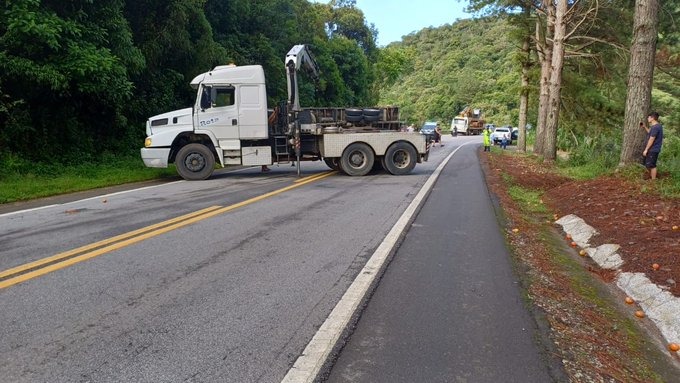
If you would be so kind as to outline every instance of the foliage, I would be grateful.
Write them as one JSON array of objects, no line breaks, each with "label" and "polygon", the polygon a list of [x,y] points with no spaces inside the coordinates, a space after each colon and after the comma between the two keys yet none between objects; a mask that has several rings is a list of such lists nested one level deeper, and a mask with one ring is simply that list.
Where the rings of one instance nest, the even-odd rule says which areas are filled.
[{"label": "foliage", "polygon": [[[399,42],[377,49],[375,42],[379,31],[367,21],[354,0],[329,0],[327,4],[302,0],[103,0],[99,1],[9,0],[0,16],[0,156],[3,166],[0,176],[10,173],[53,174],[64,165],[111,161],[103,153],[136,156],[144,136],[144,121],[152,115],[192,105],[196,93],[187,85],[193,77],[219,64],[261,64],[265,71],[270,107],[285,99],[287,93],[283,57],[294,44],[309,43],[322,71],[318,85],[306,80],[300,83],[301,104],[312,106],[344,106],[399,105],[404,121],[419,124],[426,120],[438,120],[445,126],[466,106],[483,109],[486,120],[497,125],[517,125],[521,39],[535,20],[518,11],[525,2],[481,0],[471,1],[472,9],[481,17],[412,33]],[[628,59],[625,48],[631,41],[632,0],[618,0],[601,4],[597,23],[589,23],[585,29],[597,43],[572,44],[564,69],[558,148],[570,152],[570,166],[596,165],[609,170],[621,141]],[[680,129],[680,84],[678,80],[678,0],[670,0],[662,5],[652,106],[660,113],[667,135],[659,166],[679,175],[676,134]],[[532,68],[528,122],[536,126],[539,67]]]},{"label": "foliage", "polygon": [[487,18],[476,20],[465,20],[438,28],[427,28],[405,37],[403,42],[390,44],[381,53],[377,66],[379,79],[384,80],[377,84],[381,93],[380,103],[400,105],[405,121],[421,123],[427,120],[443,121],[446,126],[464,107],[469,105],[483,110],[487,118],[499,124],[508,123],[517,118],[517,96],[512,90],[517,88],[519,81],[518,71],[513,70],[512,57],[514,47],[507,37],[510,26],[500,18]]},{"label": "foliage", "polygon": [[[17,153],[37,161],[48,159],[64,162],[78,162],[91,157],[104,147],[117,147],[126,135],[126,120],[122,109],[132,96],[133,86],[128,77],[129,73],[138,71],[143,61],[139,51],[133,46],[129,29],[122,15],[123,0],[100,1],[96,5],[86,0],[69,2],[67,6],[61,2],[30,0],[9,1],[7,10],[0,16],[0,82],[3,93],[3,109],[0,113],[0,120],[5,127],[0,138],[0,146],[6,151]],[[10,106],[12,113],[2,113]]]},{"label": "foliage", "polygon": [[664,135],[663,147],[658,160],[659,171],[663,174],[667,174],[680,185],[680,138],[677,133],[677,131],[665,130]]},{"label": "foliage", "polygon": [[312,83],[301,84],[301,101],[303,105],[368,106],[376,102],[373,62],[378,53],[375,43],[377,32],[351,0],[331,2],[324,4],[302,0],[135,0],[75,0],[71,1],[39,0],[6,1],[6,10],[0,14],[0,126],[0,151],[6,156],[62,165],[105,160],[101,153],[108,151],[130,155],[137,153],[144,137],[144,121],[150,116],[191,105],[196,93],[187,85],[193,77],[215,66],[232,62],[239,65],[260,64],[265,70],[270,106],[286,99],[287,87],[283,62],[284,55],[294,44],[311,44],[321,66],[321,80],[317,87]]}]

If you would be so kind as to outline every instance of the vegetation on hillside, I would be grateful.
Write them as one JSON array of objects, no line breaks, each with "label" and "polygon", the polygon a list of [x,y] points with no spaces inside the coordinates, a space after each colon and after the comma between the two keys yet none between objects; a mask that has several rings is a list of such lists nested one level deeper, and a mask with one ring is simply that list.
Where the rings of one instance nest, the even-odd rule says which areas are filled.
[{"label": "vegetation on hillside", "polygon": [[[539,16],[532,12],[522,13],[516,12],[524,2],[472,1],[477,5],[473,10],[487,12],[485,16],[435,28],[426,28],[382,49],[377,67],[378,89],[381,103],[400,105],[408,122],[420,123],[427,120],[438,120],[446,125],[466,105],[482,109],[488,123],[518,126],[521,87],[520,76],[523,62],[528,62],[522,49],[523,39],[528,36],[534,42],[532,25]],[[586,163],[595,163],[601,172],[610,171],[619,165],[624,136],[624,120],[628,87],[629,47],[633,38],[633,8],[627,4],[601,3],[595,19],[585,19],[584,25],[573,22],[571,31],[579,32],[571,36],[565,55],[561,81],[559,118],[555,149],[572,153],[568,166],[580,166]],[[677,1],[665,2],[659,12],[659,34],[650,109],[659,112],[665,129],[664,149],[660,159],[660,168],[680,183],[680,160],[677,136],[680,131],[680,83],[677,18],[680,8]],[[528,59],[529,101],[527,122],[533,128],[537,127],[541,70],[536,50],[532,47]],[[645,132],[635,125],[639,138],[640,146]],[[580,2],[585,9],[599,3]],[[535,128],[526,135],[534,141]]]},{"label": "vegetation on hillside", "polygon": [[191,105],[195,94],[188,84],[198,74],[222,64],[260,64],[265,68],[269,101],[272,106],[286,98],[286,83],[283,60],[289,49],[299,43],[311,44],[322,71],[319,90],[309,86],[299,89],[303,105],[371,105],[377,101],[372,86],[374,79],[372,63],[377,52],[375,41],[376,31],[370,27],[353,1],[343,0],[327,4],[313,3],[306,0],[134,0],[69,1],[35,0],[10,1],[0,17],[0,156],[2,160],[58,163],[67,165],[101,161],[103,153],[135,155],[144,141],[144,122],[150,116]]},{"label": "vegetation on hillside", "polygon": [[[45,173],[40,170],[101,163],[115,156],[136,158],[144,137],[144,122],[149,116],[190,105],[196,94],[187,84],[194,76],[214,66],[227,63],[264,65],[270,107],[286,98],[283,56],[294,44],[310,43],[322,70],[318,86],[303,82],[300,91],[303,106],[364,106],[378,104],[400,106],[405,123],[418,123],[435,119],[446,125],[466,106],[483,109],[487,121],[500,125],[519,125],[520,91],[529,91],[527,123],[536,127],[541,69],[533,42],[528,53],[521,48],[543,17],[540,8],[519,12],[532,1],[470,0],[471,10],[478,12],[478,17],[435,28],[425,28],[383,48],[375,46],[377,31],[352,0],[330,0],[327,4],[300,0],[140,0],[64,1],[42,0],[14,0],[0,16],[0,179]],[[612,2],[577,2],[583,9],[600,4],[595,18],[581,25],[565,56],[561,87],[557,149],[570,152],[571,166],[596,163],[604,170],[615,168],[622,147],[630,46],[633,35],[633,0],[619,0]],[[680,179],[680,94],[678,0],[661,4],[651,107],[660,113],[667,134],[659,166]],[[527,64],[529,85],[521,87],[521,64]]]}]

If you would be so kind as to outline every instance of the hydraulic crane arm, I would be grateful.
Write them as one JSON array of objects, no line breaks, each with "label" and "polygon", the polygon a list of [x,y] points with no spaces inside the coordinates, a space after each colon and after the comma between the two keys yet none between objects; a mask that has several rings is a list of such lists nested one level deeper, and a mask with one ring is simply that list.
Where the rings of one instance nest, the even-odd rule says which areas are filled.
[{"label": "hydraulic crane arm", "polygon": [[318,80],[319,74],[319,70],[318,65],[309,50],[306,44],[296,45],[286,54],[285,63],[287,75],[288,97],[288,109],[296,112],[300,111],[297,76],[297,71],[302,67],[315,81]]}]

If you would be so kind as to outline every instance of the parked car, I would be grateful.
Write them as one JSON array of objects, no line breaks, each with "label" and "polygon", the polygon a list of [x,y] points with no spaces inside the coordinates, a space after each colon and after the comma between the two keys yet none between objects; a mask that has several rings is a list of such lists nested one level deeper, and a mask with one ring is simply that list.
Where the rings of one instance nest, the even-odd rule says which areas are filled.
[{"label": "parked car", "polygon": [[425,122],[423,126],[421,127],[420,132],[421,134],[430,135],[434,136],[435,129],[437,125],[437,122],[433,122],[427,121],[429,122]]},{"label": "parked car", "polygon": [[504,134],[507,135],[509,142],[507,143],[511,143],[512,137],[511,139],[512,135],[511,127],[509,126],[504,126],[500,127],[497,127],[491,134],[490,138],[492,142],[494,145],[500,143],[502,139]]},{"label": "parked car", "polygon": [[512,141],[517,141],[518,139],[518,128],[514,127],[516,128],[512,128],[511,137]]}]

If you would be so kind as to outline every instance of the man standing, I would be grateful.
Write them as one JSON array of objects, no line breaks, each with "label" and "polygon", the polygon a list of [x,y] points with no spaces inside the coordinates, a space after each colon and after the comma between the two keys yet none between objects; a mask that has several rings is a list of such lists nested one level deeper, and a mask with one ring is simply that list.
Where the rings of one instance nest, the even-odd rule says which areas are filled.
[{"label": "man standing", "polygon": [[442,142],[442,131],[438,122],[437,124],[434,132],[435,136],[435,144],[439,142],[440,146],[444,146]]},{"label": "man standing", "polygon": [[642,154],[645,158],[644,164],[647,169],[652,180],[656,179],[657,175],[657,160],[662,147],[663,135],[663,126],[658,122],[659,116],[657,112],[651,112],[647,117],[649,128],[642,122],[640,122],[640,126],[644,128],[647,132],[645,148]]},{"label": "man standing", "polygon": [[484,152],[489,151],[490,153],[490,129],[487,127],[483,132]]},{"label": "man standing", "polygon": [[501,140],[501,148],[506,150],[508,142],[508,137],[506,133],[503,133]]}]

